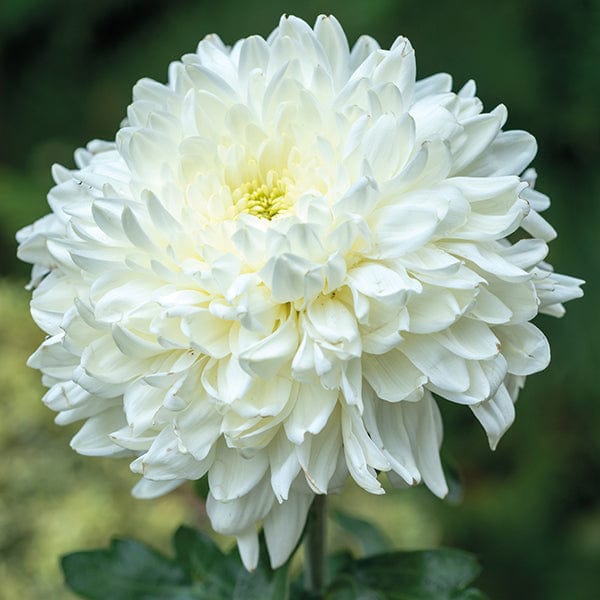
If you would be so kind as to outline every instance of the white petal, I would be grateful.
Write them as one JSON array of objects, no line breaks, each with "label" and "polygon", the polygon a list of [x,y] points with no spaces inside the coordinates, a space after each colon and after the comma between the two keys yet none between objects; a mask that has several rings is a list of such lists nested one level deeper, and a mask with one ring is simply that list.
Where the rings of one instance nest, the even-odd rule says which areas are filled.
[{"label": "white petal", "polygon": [[273,505],[274,497],[266,479],[255,486],[251,492],[239,498],[228,501],[218,501],[210,492],[206,504],[206,509],[214,530],[225,535],[234,535],[243,534],[266,516]]},{"label": "white petal", "polygon": [[376,68],[372,79],[374,83],[394,82],[402,93],[407,102],[411,102],[415,83],[415,75],[416,71],[415,58],[415,53],[408,39],[400,36],[395,41],[390,50]]},{"label": "white petal", "polygon": [[155,416],[162,404],[165,394],[165,390],[150,386],[142,380],[130,384],[127,387],[123,396],[123,407],[127,420],[129,426],[134,434],[138,434],[142,433],[151,427],[154,423]]},{"label": "white petal", "polygon": [[72,379],[74,368],[78,363],[78,358],[67,351],[64,347],[63,342],[64,334],[58,334],[45,340],[28,360],[27,365],[32,368],[36,368],[41,370],[46,374],[58,379],[67,380]]},{"label": "white petal", "polygon": [[526,281],[530,276],[527,272],[502,257],[494,247],[481,244],[462,242],[444,242],[442,245],[445,250],[454,255],[465,259],[473,263],[482,270],[508,282],[515,282]]},{"label": "white petal", "polygon": [[251,458],[244,458],[238,450],[227,448],[222,442],[218,448],[213,464],[209,472],[209,484],[212,496],[218,501],[226,501],[240,498],[252,490],[263,477],[269,465],[268,457],[265,451],[258,452]]},{"label": "white petal", "polygon": [[204,394],[199,394],[190,404],[188,408],[177,415],[174,420],[174,430],[180,442],[180,446],[197,460],[204,460],[219,437],[222,417],[216,411],[214,406]]},{"label": "white petal", "polygon": [[144,499],[153,499],[161,496],[169,492],[183,484],[186,481],[181,479],[177,480],[153,481],[142,477],[132,490],[132,495],[137,498]]},{"label": "white petal", "polygon": [[471,360],[485,360],[490,359],[497,355],[500,349],[499,341],[489,327],[484,323],[467,318],[463,318],[446,330],[434,336],[436,340],[448,349],[459,356]]},{"label": "white petal", "polygon": [[326,426],[318,435],[307,437],[298,449],[298,455],[307,483],[316,494],[323,494],[328,493],[330,481],[335,472],[342,444],[341,436],[340,417],[336,412],[329,420]]},{"label": "white petal", "polygon": [[532,319],[536,316],[540,302],[537,296],[535,285],[532,281],[527,281],[518,283],[499,280],[489,276],[489,291],[507,307],[512,313],[508,323],[520,323],[528,321]]},{"label": "white petal", "polygon": [[475,302],[468,314],[469,314],[486,323],[491,324],[500,324],[509,322],[512,317],[512,311],[498,298],[482,286],[478,291]]},{"label": "white petal", "polygon": [[334,80],[338,85],[348,78],[349,70],[349,49],[347,40],[344,31],[335,17],[322,15],[317,18],[314,30],[317,38],[323,47],[328,58],[331,71],[334,76]]},{"label": "white petal", "polygon": [[68,382],[61,382],[54,385],[47,391],[42,400],[51,410],[58,411],[62,411],[76,408],[89,403],[95,403],[96,398],[75,383],[68,380]]},{"label": "white petal", "polygon": [[556,304],[565,302],[582,296],[583,292],[580,288],[585,282],[580,279],[560,274],[544,272],[540,270],[540,279],[534,282],[536,286],[536,290],[541,303],[542,308]]},{"label": "white petal", "polygon": [[433,384],[441,389],[456,392],[465,392],[469,386],[469,376],[465,360],[450,352],[440,344],[428,336],[412,335],[406,335],[404,342],[399,348],[415,366],[426,375]]},{"label": "white petal", "polygon": [[403,277],[396,271],[378,263],[367,262],[362,264],[348,272],[348,278],[352,286],[357,290],[366,296],[375,298],[381,301],[396,305],[404,303],[407,291],[414,288],[407,286],[407,278]]},{"label": "white petal", "polygon": [[269,445],[268,449],[271,474],[271,486],[279,504],[288,499],[290,486],[298,474],[300,468],[300,464],[296,454],[296,447],[293,443],[289,441],[284,432],[280,431],[273,441]]},{"label": "white petal", "polygon": [[[229,405],[244,398],[251,387],[253,382],[253,377],[243,370],[238,361],[234,356],[230,356],[213,363],[208,362],[202,373],[202,381],[208,393],[220,402]],[[213,379],[216,371],[216,381]]]},{"label": "white petal", "polygon": [[48,274],[40,283],[34,291],[30,306],[32,316],[38,326],[44,331],[50,335],[55,335],[61,333],[61,322],[65,314],[73,304],[74,300],[77,295],[77,288],[63,276],[55,271]]},{"label": "white petal", "polygon": [[402,257],[402,262],[408,270],[420,273],[440,274],[453,275],[459,270],[461,263],[459,260],[443,250],[432,246],[426,246],[413,253]]},{"label": "white petal", "polygon": [[466,362],[469,379],[469,386],[465,391],[459,392],[441,389],[432,384],[427,387],[432,391],[453,402],[460,404],[472,405],[488,400],[496,393],[499,386],[507,374],[507,366],[506,361],[502,355],[498,355],[493,360],[485,361],[478,361],[470,360]]},{"label": "white petal", "polygon": [[126,206],[123,210],[121,219],[124,232],[134,246],[150,252],[156,252],[156,247],[155,245],[146,232],[144,227],[129,206]]},{"label": "white petal", "polygon": [[259,553],[259,545],[257,532],[255,527],[252,527],[236,536],[240,556],[245,568],[249,571],[254,571],[258,565]]},{"label": "white petal", "polygon": [[372,168],[375,178],[379,181],[385,181],[391,179],[405,164],[408,158],[412,154],[415,134],[415,125],[413,120],[407,113],[398,119],[390,114],[382,114],[369,129],[363,139],[363,153]]},{"label": "white petal", "polygon": [[407,306],[410,319],[410,331],[422,334],[432,333],[445,329],[457,321],[471,306],[477,294],[476,290],[454,290],[436,286],[425,285],[421,294],[411,297]]},{"label": "white petal", "polygon": [[361,35],[353,46],[350,57],[351,63],[351,67],[355,69],[368,57],[372,56],[375,50],[379,49],[379,45],[377,41],[368,35]]},{"label": "white petal", "polygon": [[[550,207],[550,198],[546,195],[537,190],[533,189],[537,175],[534,169],[527,169],[527,171],[520,177],[530,185],[521,192],[521,197],[528,201],[533,211],[542,212]],[[532,172],[534,173],[529,177],[526,176]]]},{"label": "white petal", "polygon": [[120,351],[127,356],[148,358],[164,352],[164,349],[158,344],[154,335],[144,334],[138,330],[135,331],[124,323],[114,323],[112,327],[112,335],[115,342]]},{"label": "white petal", "polygon": [[409,398],[414,399],[413,394],[427,382],[427,377],[408,360],[405,355],[397,350],[393,350],[385,354],[379,355],[363,355],[363,373],[365,378],[373,388],[379,398],[392,402],[397,402]]},{"label": "white petal", "polygon": [[273,377],[267,380],[259,379],[254,380],[252,385],[245,394],[231,405],[233,410],[241,416],[247,419],[251,419],[255,417],[274,417],[279,416],[289,403],[293,384],[289,377]]},{"label": "white petal", "polygon": [[362,373],[362,364],[360,358],[356,357],[343,364],[342,369],[340,387],[347,405],[356,406],[361,413],[363,409],[362,390],[362,384],[363,380]]},{"label": "white petal", "polygon": [[373,252],[373,256],[380,259],[393,258],[418,249],[431,239],[441,220],[436,210],[412,205],[397,204],[392,206],[387,206],[374,212],[372,217],[373,221],[372,228],[375,243]]},{"label": "white petal", "polygon": [[471,406],[471,409],[484,428],[487,434],[490,447],[493,451],[496,447],[498,442],[502,436],[514,421],[515,413],[513,402],[504,385],[501,385],[495,396],[491,399],[476,405]]},{"label": "white petal", "polygon": [[151,192],[147,190],[145,198],[148,208],[148,213],[157,230],[171,237],[177,235],[181,235],[182,231],[181,223],[170,213],[158,197]]},{"label": "white petal", "polygon": [[431,395],[427,392],[421,402],[402,404],[404,420],[410,438],[415,460],[424,482],[435,495],[442,498],[448,493],[448,489],[440,460],[439,451],[442,439],[442,425],[438,407]]},{"label": "white petal", "polygon": [[264,521],[263,526],[272,569],[276,569],[287,561],[299,540],[303,530],[311,503],[314,495],[296,492],[291,494],[290,498],[280,504],[275,503]]},{"label": "white petal", "polygon": [[209,455],[202,461],[198,461],[191,455],[180,452],[178,446],[178,440],[171,426],[166,426],[156,437],[148,451],[130,464],[132,472],[140,473],[150,480],[169,480],[183,478],[191,480],[198,479],[205,475],[213,460],[213,455]]},{"label": "white petal", "polygon": [[332,208],[335,216],[339,217],[343,215],[356,214],[364,216],[370,213],[378,198],[378,193],[377,184],[374,179],[366,177],[361,177],[358,181],[353,184],[335,203]]},{"label": "white petal", "polygon": [[209,310],[203,309],[202,308],[183,318],[181,326],[183,332],[190,340],[192,347],[196,348],[202,352],[216,358],[221,358],[229,352],[229,331],[231,326],[230,322],[221,319],[212,315]]},{"label": "white petal", "polygon": [[302,257],[288,253],[284,253],[271,259],[260,273],[262,278],[272,291],[273,300],[279,303],[295,301],[303,298],[307,300],[312,299],[323,287],[323,277],[321,268]]},{"label": "white petal", "polygon": [[239,356],[240,366],[247,372],[266,379],[272,378],[285,363],[289,361],[296,350],[298,345],[298,332],[293,314],[276,329],[273,333],[252,346],[244,350]]},{"label": "white petal", "polygon": [[269,54],[269,47],[263,38],[257,35],[253,35],[243,40],[241,44],[239,56],[239,71],[241,76],[248,75],[252,70],[257,68],[264,71],[268,62]]},{"label": "white petal", "polygon": [[315,435],[321,432],[327,423],[330,416],[337,403],[338,390],[326,390],[319,384],[310,384],[306,383],[297,385],[297,394],[293,409],[283,424],[288,439],[295,444],[301,444],[307,433]]},{"label": "white petal", "polygon": [[354,316],[343,303],[337,300],[324,297],[319,297],[307,307],[307,315],[311,324],[315,329],[319,337],[333,344],[345,341],[352,342],[359,338],[357,326]]},{"label": "white petal", "polygon": [[110,437],[113,442],[123,448],[137,452],[146,452],[152,445],[155,439],[154,434],[152,435],[141,437],[134,434],[129,426],[125,426],[118,430],[111,433]]},{"label": "white petal", "polygon": [[113,383],[118,386],[125,386],[126,382],[133,380],[148,371],[148,361],[139,358],[125,357],[118,348],[110,336],[103,336],[92,342],[84,352],[81,359],[81,365],[87,374],[99,382]]},{"label": "white petal", "polygon": [[557,237],[557,232],[541,215],[534,210],[531,210],[523,220],[521,223],[521,227],[528,233],[534,237],[549,242]]},{"label": "white petal", "polygon": [[79,453],[88,456],[112,456],[119,455],[124,453],[123,449],[115,444],[110,437],[110,433],[126,425],[125,419],[122,408],[118,407],[114,407],[88,419],[71,441],[71,447]]},{"label": "white petal", "polygon": [[409,485],[421,482],[421,476],[415,462],[410,440],[403,418],[403,404],[398,405],[385,402],[377,402],[375,398],[372,407],[367,401],[364,418],[366,426],[374,442],[380,446],[383,453],[389,462],[391,469]]},{"label": "white petal", "polygon": [[353,408],[342,410],[342,432],[346,462],[351,475],[356,482],[367,491],[374,494],[381,494],[385,493],[377,478],[375,469],[390,470],[389,462],[369,437],[361,420]]},{"label": "white petal", "polygon": [[548,252],[548,246],[543,240],[535,239],[522,239],[517,242],[506,249],[502,251],[503,256],[509,260],[513,264],[524,269],[529,269],[541,262],[546,256]]},{"label": "white petal", "polygon": [[415,85],[414,96],[414,100],[417,101],[421,98],[440,93],[449,92],[452,87],[452,77],[446,73],[438,73],[417,81]]},{"label": "white petal", "polygon": [[494,330],[502,345],[502,353],[507,360],[509,372],[516,375],[529,375],[542,370],[548,366],[550,359],[550,350],[548,342],[543,333],[531,323],[525,323],[511,326],[499,326]]},{"label": "white petal", "polygon": [[465,175],[481,177],[486,176],[520,175],[534,158],[537,151],[537,144],[535,138],[530,134],[524,131],[513,130],[500,133],[487,149],[475,160],[462,170]]},{"label": "white petal", "polygon": [[463,172],[464,167],[470,163],[484,152],[496,137],[502,125],[506,119],[506,109],[502,104],[496,109],[488,114],[480,114],[469,118],[461,123],[464,129],[463,135],[465,140],[463,145],[454,157],[453,173]]}]

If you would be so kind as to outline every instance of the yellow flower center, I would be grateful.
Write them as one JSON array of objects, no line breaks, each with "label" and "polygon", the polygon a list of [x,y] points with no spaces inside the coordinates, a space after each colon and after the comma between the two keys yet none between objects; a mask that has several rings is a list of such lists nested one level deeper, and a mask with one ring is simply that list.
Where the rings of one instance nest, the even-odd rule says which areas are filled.
[{"label": "yellow flower center", "polygon": [[292,201],[287,195],[287,189],[291,179],[286,175],[281,177],[273,171],[268,171],[266,178],[257,178],[240,185],[233,193],[233,201],[236,214],[245,213],[261,218],[271,220],[279,215],[288,211],[292,205]]}]

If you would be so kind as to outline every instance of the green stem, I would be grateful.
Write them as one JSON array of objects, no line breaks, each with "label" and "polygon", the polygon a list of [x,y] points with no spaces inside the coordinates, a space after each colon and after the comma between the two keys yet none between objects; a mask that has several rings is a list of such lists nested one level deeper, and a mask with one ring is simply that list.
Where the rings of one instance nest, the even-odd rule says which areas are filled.
[{"label": "green stem", "polygon": [[305,590],[309,592],[311,598],[318,599],[323,597],[326,569],[325,557],[326,534],[326,495],[316,495],[308,515],[306,530],[304,541],[304,584]]}]

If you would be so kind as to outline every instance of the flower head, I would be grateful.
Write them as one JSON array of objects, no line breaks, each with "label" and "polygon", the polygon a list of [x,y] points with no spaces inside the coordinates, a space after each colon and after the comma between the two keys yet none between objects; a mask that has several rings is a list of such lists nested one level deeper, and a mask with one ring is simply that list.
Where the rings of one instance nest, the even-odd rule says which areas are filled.
[{"label": "flower head", "polygon": [[503,105],[486,114],[471,82],[454,94],[448,74],[438,74],[416,82],[414,52],[408,40],[400,36],[388,51],[365,35],[350,50],[343,30],[333,17],[318,17],[314,29],[295,17],[284,17],[267,40],[253,35],[228,48],[215,35],[204,38],[195,52],[170,65],[167,85],[143,78],[135,87],[127,118],[114,143],[95,141],[75,154],[77,169],[54,166],[55,185],[48,197],[52,213],[19,233],[19,257],[33,264],[31,315],[48,336],[30,360],[49,388],[44,400],[62,424],[86,420],[71,442],[74,449],[86,455],[134,456],[131,469],[143,476],[133,492],[142,498],[160,495],[187,481],[209,475],[208,513],[216,531],[236,535],[244,562],[250,569],[258,560],[257,525],[262,522],[273,566],[284,563],[299,538],[313,494],[327,494],[349,476],[372,494],[384,493],[377,472],[386,471],[391,480],[412,484],[422,481],[439,497],[448,492],[438,455],[443,431],[436,399],[467,405],[482,424],[493,448],[514,419],[514,403],[525,376],[546,368],[550,352],[545,336],[530,321],[540,312],[561,316],[562,302],[580,296],[579,280],[554,273],[544,259],[555,230],[540,216],[550,200],[534,189],[535,171],[524,171],[536,153],[535,138],[523,131],[502,131],[507,112]]}]

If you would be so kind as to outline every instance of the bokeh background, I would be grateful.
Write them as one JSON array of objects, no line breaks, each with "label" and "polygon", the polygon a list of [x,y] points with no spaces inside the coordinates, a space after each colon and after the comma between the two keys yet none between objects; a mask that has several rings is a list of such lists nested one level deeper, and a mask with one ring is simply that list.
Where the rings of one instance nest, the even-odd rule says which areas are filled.
[{"label": "bokeh background", "polygon": [[[55,161],[72,167],[72,151],[93,138],[112,139],[130,101],[131,87],[142,75],[165,81],[167,63],[192,50],[203,35],[217,31],[227,43],[252,33],[268,34],[284,11],[312,21],[321,12],[336,14],[352,42],[362,33],[369,33],[388,46],[399,33],[409,36],[416,50],[420,78],[441,70],[453,74],[456,88],[472,77],[488,110],[503,101],[509,108],[509,127],[531,130],[539,140],[538,186],[554,199],[548,217],[561,234],[551,245],[550,259],[559,271],[586,278],[586,297],[571,304],[564,320],[539,317],[539,324],[550,338],[554,359],[546,372],[530,378],[517,406],[517,420],[494,454],[488,450],[484,434],[468,410],[444,406],[446,456],[458,465],[464,487],[460,504],[439,501],[421,487],[375,499],[350,487],[336,504],[382,523],[398,549],[451,545],[471,550],[481,558],[484,568],[479,584],[493,599],[586,600],[600,597],[600,442],[598,245],[600,229],[600,3],[596,0],[468,0],[456,2],[405,0],[283,1],[245,0],[107,0],[85,3],[74,0],[4,0],[0,1],[0,595],[5,600],[72,598],[63,586],[57,556],[71,550],[106,545],[111,535],[135,536],[167,551],[169,535],[182,520],[206,528],[206,519],[189,486],[155,502],[136,501],[128,495],[134,480],[125,462],[78,457],[67,445],[76,428],[58,428],[39,400],[42,394],[38,375],[23,364],[42,337],[28,316],[27,267],[16,262],[14,232],[48,211],[44,196],[50,186],[49,166]],[[333,542],[340,541],[341,532],[332,529]]]}]

